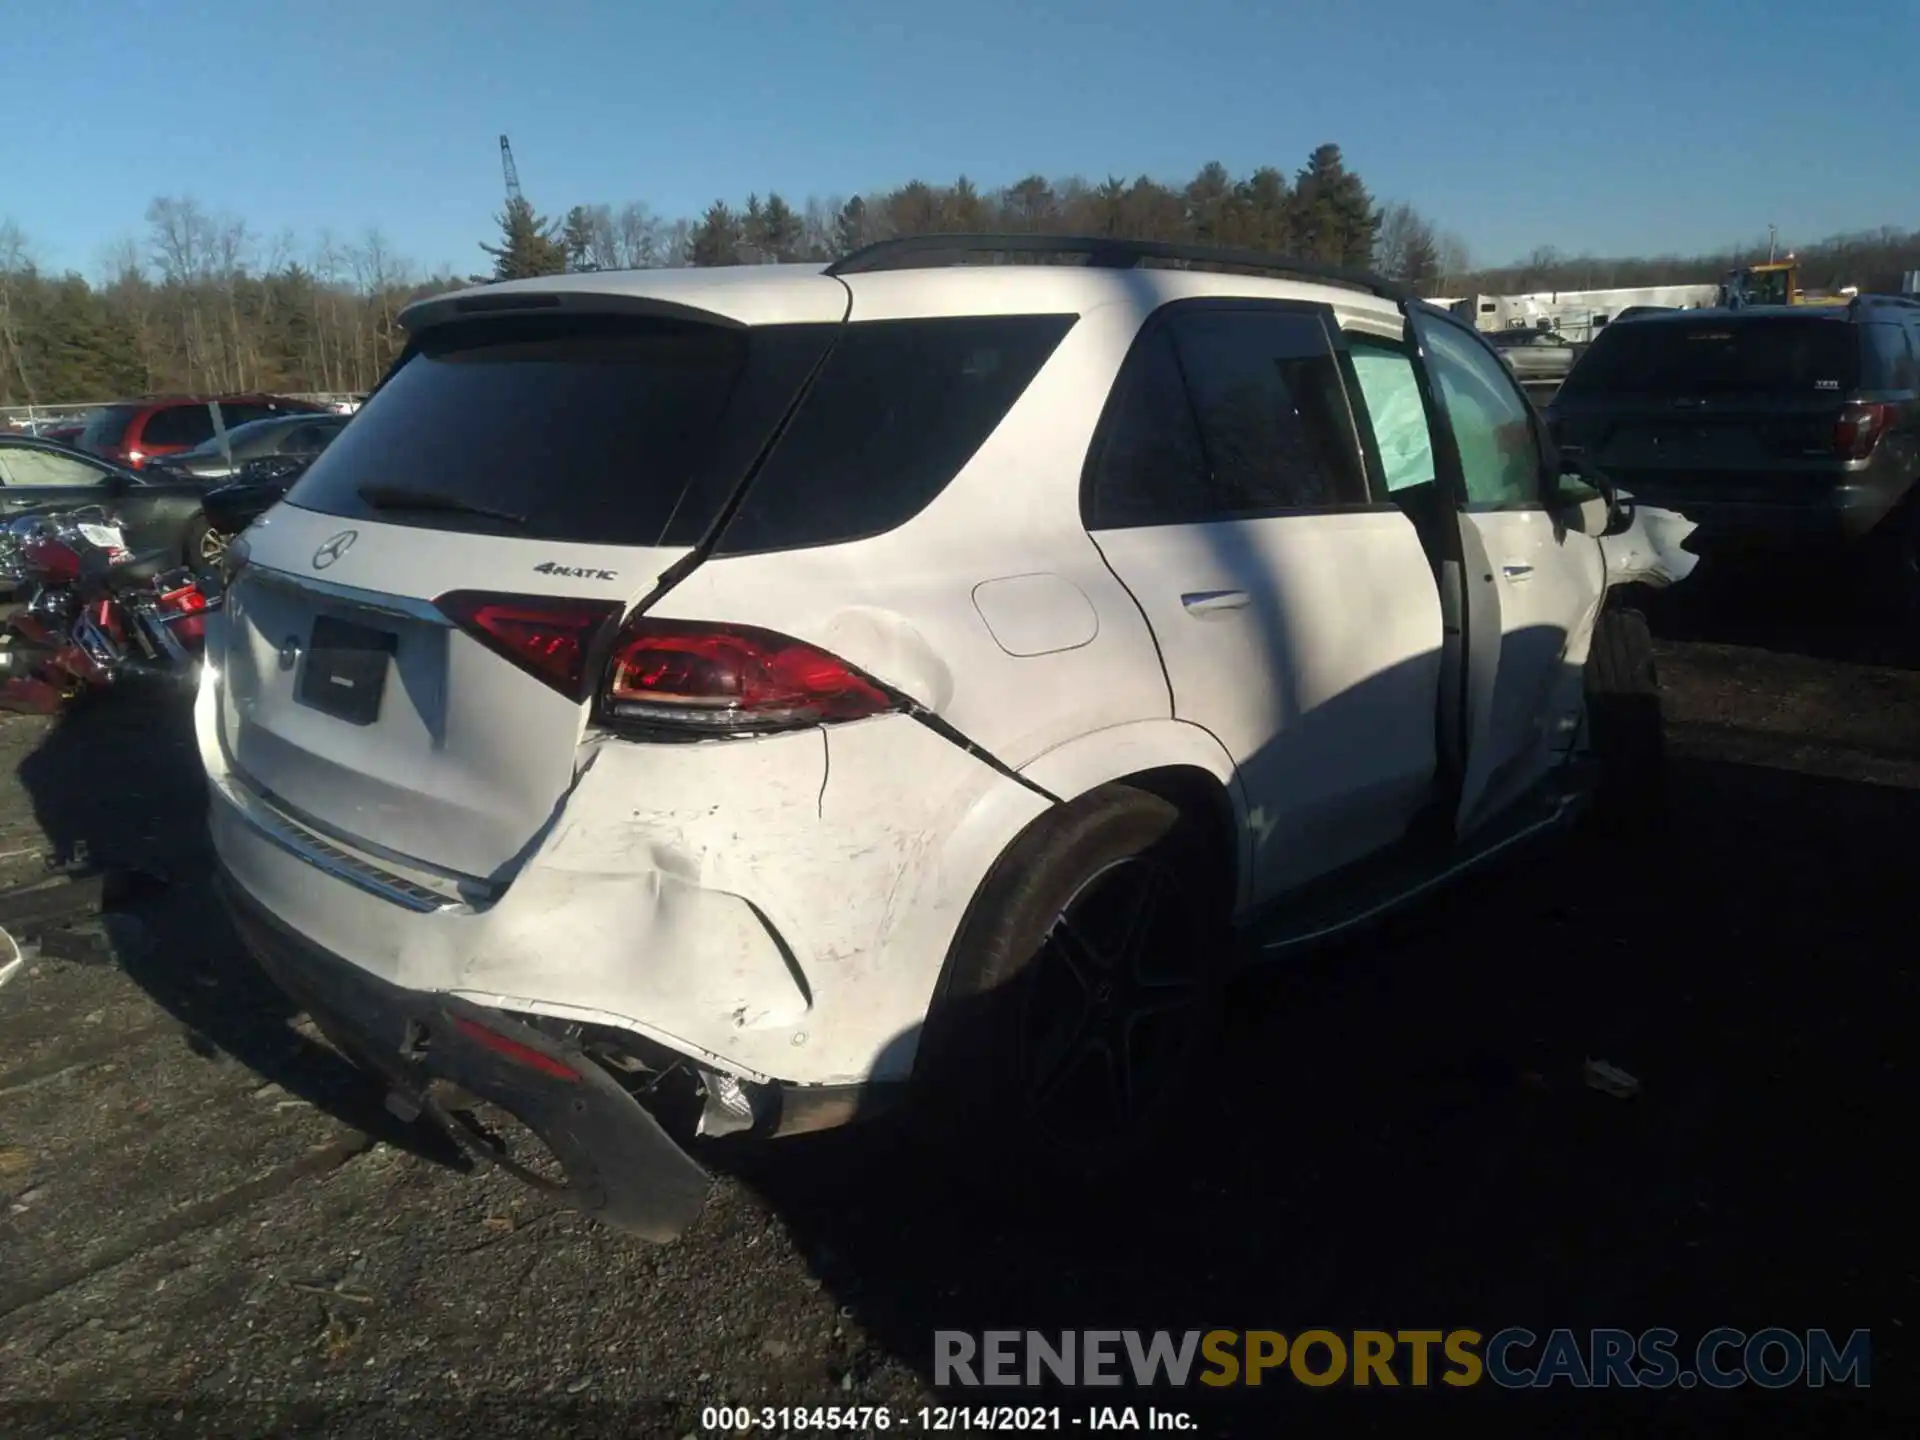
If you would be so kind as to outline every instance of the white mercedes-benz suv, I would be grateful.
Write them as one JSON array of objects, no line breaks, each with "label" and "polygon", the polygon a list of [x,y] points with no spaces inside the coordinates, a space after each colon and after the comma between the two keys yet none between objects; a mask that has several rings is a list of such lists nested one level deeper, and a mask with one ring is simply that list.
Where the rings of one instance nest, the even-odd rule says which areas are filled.
[{"label": "white mercedes-benz suv", "polygon": [[[1684,519],[1634,507],[1576,455],[1558,454],[1509,369],[1472,329],[1375,278],[1235,252],[1078,237],[945,236],[884,242],[833,264],[577,274],[487,286],[414,304],[406,351],[335,443],[234,548],[196,706],[221,891],[249,948],[343,1051],[382,1078],[398,1113],[425,1116],[613,1225],[661,1241],[681,1233],[706,1200],[705,1148],[833,1126],[904,1100],[916,1125],[1086,1174],[1137,1156],[1179,1116],[1229,969],[1375,916],[1574,814],[1595,789],[1631,808],[1658,798],[1660,722],[1645,624],[1607,601],[1618,583],[1682,578]],[[506,1130],[538,1138],[540,1164],[501,1147]]]}]

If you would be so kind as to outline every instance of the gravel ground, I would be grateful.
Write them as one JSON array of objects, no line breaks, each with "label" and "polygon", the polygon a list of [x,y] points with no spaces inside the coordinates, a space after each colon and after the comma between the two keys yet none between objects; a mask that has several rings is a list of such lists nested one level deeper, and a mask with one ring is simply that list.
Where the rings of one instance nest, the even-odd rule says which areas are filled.
[{"label": "gravel ground", "polygon": [[[1,720],[0,881],[81,840],[113,863],[160,863],[169,874],[102,935],[66,934],[0,993],[0,1421],[7,1433],[700,1433],[703,1404],[924,1404],[934,1328],[1533,1326],[1873,1328],[1873,1390],[1633,1396],[1661,1434],[1715,1420],[1858,1434],[1908,1419],[1920,1256],[1896,1163],[1916,1102],[1912,847],[1920,832],[1920,674],[1852,626],[1776,620],[1764,635],[1673,608],[1659,613],[1678,805],[1669,834],[1642,853],[1606,853],[1588,839],[1492,874],[1374,936],[1247,985],[1190,1161],[1149,1204],[1070,1216],[1019,1217],[937,1190],[887,1137],[821,1136],[719,1181],[711,1210],[679,1245],[657,1249],[604,1232],[500,1177],[464,1175],[432,1137],[387,1119],[374,1094],[291,1016],[244,959],[205,890],[200,791],[184,712],[120,704],[52,724]],[[1269,1388],[1157,1399],[1197,1413],[1202,1434],[1269,1435],[1302,1420],[1343,1430],[1428,1429],[1433,1411],[1473,1407],[1482,1431],[1505,1419],[1540,1434],[1547,1414],[1527,1397]],[[1620,1405],[1559,1393],[1551,1433],[1620,1434]],[[1640,1077],[1641,1096],[1619,1101],[1582,1084],[1589,1056]]]}]

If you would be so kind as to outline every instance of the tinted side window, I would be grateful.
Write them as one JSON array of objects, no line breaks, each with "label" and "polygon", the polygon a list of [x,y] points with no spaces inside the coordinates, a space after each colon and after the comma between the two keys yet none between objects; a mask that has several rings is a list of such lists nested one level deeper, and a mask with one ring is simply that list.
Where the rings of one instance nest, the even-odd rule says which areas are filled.
[{"label": "tinted side window", "polygon": [[1366,504],[1368,498],[1344,387],[1324,326],[1316,315],[1262,310],[1185,311],[1175,316],[1171,326],[1212,475],[1212,500],[1221,517]]},{"label": "tinted side window", "polygon": [[129,423],[136,411],[131,407],[120,406],[103,408],[92,415],[78,438],[80,444],[90,449],[105,450],[117,446],[123,438]]},{"label": "tinted side window", "polygon": [[163,408],[150,413],[139,437],[139,443],[149,446],[193,446],[212,438],[214,434],[211,412],[206,404],[184,404]]},{"label": "tinted side window", "polygon": [[1862,326],[1866,352],[1862,387],[1871,390],[1916,388],[1915,361],[1907,331],[1898,324],[1873,322]]},{"label": "tinted side window", "polygon": [[833,346],[811,391],[752,484],[714,553],[735,554],[845,542],[881,534],[906,522],[933,501],[998,426],[1075,322],[1072,315],[999,315],[851,323]]},{"label": "tinted side window", "polygon": [[1083,487],[1083,523],[1092,530],[1203,522],[1214,517],[1205,456],[1168,327],[1156,324],[1139,342],[1119,377],[1106,422]]},{"label": "tinted side window", "polygon": [[340,426],[321,423],[316,423],[293,427],[283,435],[278,446],[279,454],[312,454],[322,450],[338,431]]}]

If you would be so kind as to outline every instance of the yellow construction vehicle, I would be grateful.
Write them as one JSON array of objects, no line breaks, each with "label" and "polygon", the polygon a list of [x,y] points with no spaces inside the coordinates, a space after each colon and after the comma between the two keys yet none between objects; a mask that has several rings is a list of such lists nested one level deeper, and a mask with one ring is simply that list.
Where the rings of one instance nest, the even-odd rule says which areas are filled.
[{"label": "yellow construction vehicle", "polygon": [[1790,254],[1785,260],[1755,263],[1728,271],[1720,285],[1719,302],[1723,307],[1733,308],[1755,305],[1775,306],[1844,305],[1857,293],[1857,287],[1845,287],[1836,292],[1817,292],[1811,295],[1800,285],[1800,263]]},{"label": "yellow construction vehicle", "polygon": [[1790,257],[1783,261],[1770,261],[1736,268],[1727,272],[1720,286],[1720,304],[1727,307],[1794,305],[1805,303],[1804,293],[1799,286],[1799,263]]}]

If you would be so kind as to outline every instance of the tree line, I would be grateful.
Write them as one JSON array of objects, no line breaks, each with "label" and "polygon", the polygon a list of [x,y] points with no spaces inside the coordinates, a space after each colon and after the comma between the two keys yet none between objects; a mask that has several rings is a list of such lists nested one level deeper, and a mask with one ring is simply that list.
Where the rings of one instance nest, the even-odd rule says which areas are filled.
[{"label": "tree line", "polygon": [[[517,197],[497,215],[498,235],[480,244],[485,274],[430,274],[398,255],[377,228],[349,241],[328,234],[303,250],[291,236],[263,237],[240,220],[209,214],[190,197],[159,197],[146,209],[144,234],[116,245],[97,278],[42,272],[19,225],[0,221],[0,406],[75,403],[164,391],[362,392],[375,384],[404,343],[395,318],[412,299],[472,283],[570,271],[827,260],[891,236],[939,232],[1088,234],[1233,246],[1379,271],[1431,296],[1713,281],[1733,264],[1766,256],[1765,241],[1708,255],[1600,259],[1540,249],[1515,264],[1476,269],[1465,243],[1404,202],[1378,201],[1334,144],[1324,144],[1293,171],[1267,165],[1239,177],[1211,162],[1184,183],[1112,176],[1099,183],[1031,175],[1001,189],[982,189],[963,175],[947,185],[916,180],[886,192],[793,202],[777,192],[714,202],[696,217],[667,219],[642,204],[581,203],[548,217]],[[1892,290],[1905,270],[1920,269],[1920,231],[1889,229],[1828,239],[1800,249],[1805,285]]]}]

